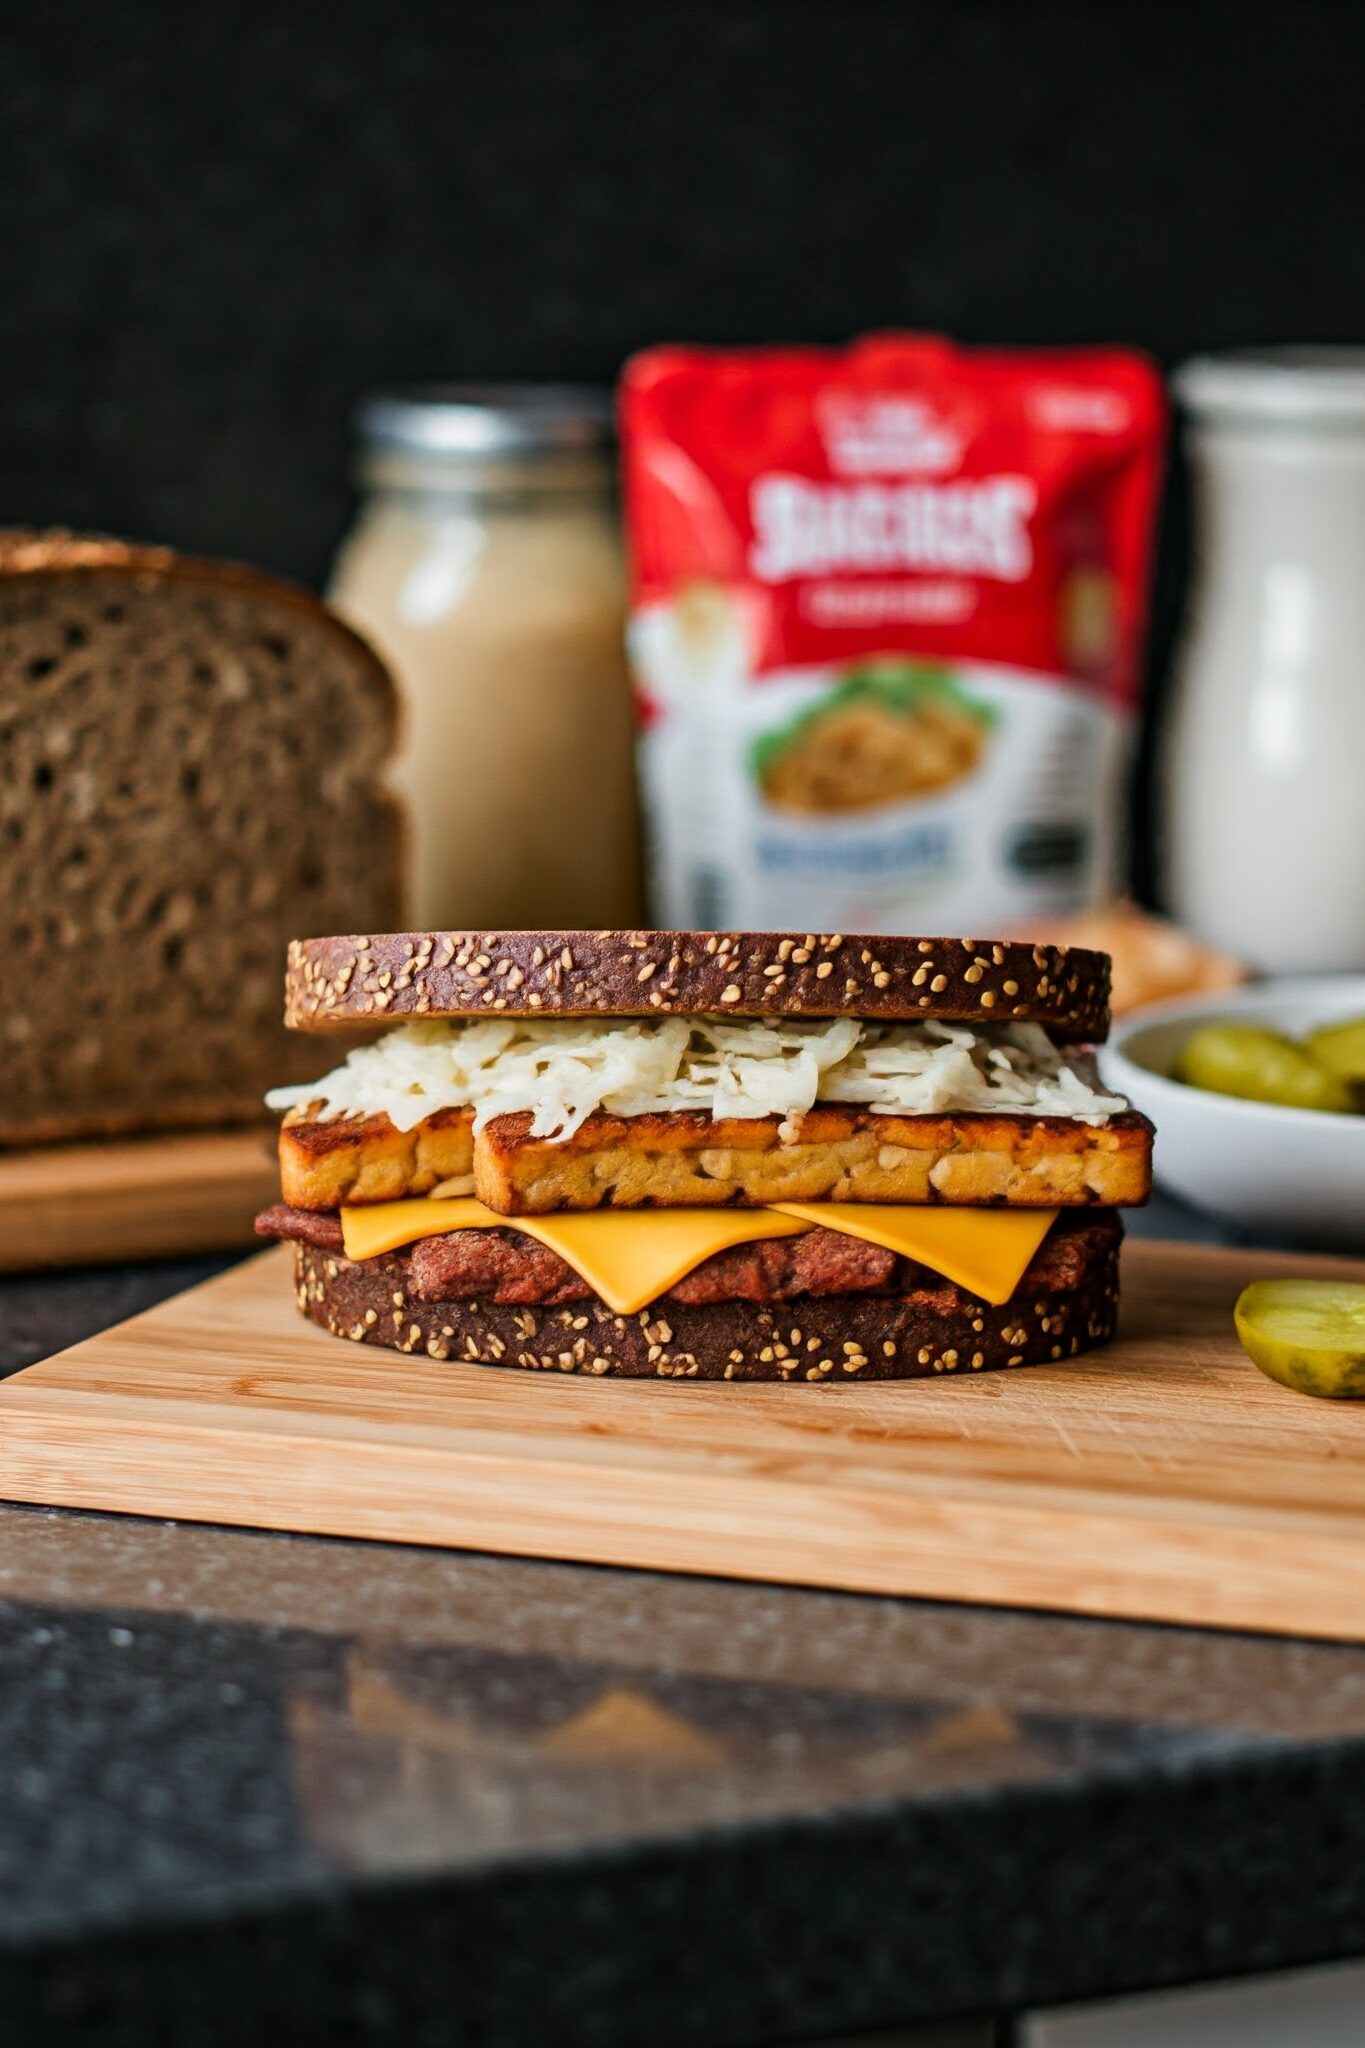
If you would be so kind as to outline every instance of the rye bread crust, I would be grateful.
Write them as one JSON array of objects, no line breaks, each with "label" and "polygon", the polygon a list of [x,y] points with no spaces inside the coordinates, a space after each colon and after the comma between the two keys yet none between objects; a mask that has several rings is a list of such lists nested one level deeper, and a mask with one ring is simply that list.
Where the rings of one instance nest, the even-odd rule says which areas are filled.
[{"label": "rye bread crust", "polygon": [[[336,613],[303,587],[241,563],[183,555],[170,548],[57,529],[44,530],[0,529],[0,575],[91,575],[111,569],[130,572],[149,585],[164,581],[240,593],[249,598],[292,609],[313,628],[329,632],[346,656],[364,664],[370,671],[369,686],[383,702],[385,719],[395,728],[399,717],[397,689],[392,676],[368,642]],[[399,806],[390,802],[389,811],[400,820]]]},{"label": "rye bread crust", "polygon": [[903,1294],[813,1297],[766,1307],[738,1301],[702,1305],[656,1304],[632,1316],[618,1316],[597,1299],[566,1306],[498,1306],[482,1301],[424,1301],[412,1294],[408,1258],[396,1253],[359,1263],[303,1243],[295,1245],[295,1293],[300,1313],[335,1336],[437,1360],[630,1378],[806,1382],[901,1379],[1059,1361],[1104,1342],[1113,1335],[1117,1314],[1120,1231],[1095,1233],[1080,1283],[1056,1289],[1021,1287],[1009,1303],[994,1308],[948,1283]]},{"label": "rye bread crust", "polygon": [[354,1024],[503,1013],[587,1017],[715,1013],[740,1017],[857,1017],[877,1021],[1037,1022],[1059,1042],[1097,1044],[1109,1027],[1110,956],[1098,951],[992,940],[798,933],[714,933],[634,930],[614,931],[397,933],[298,939],[290,945],[286,978],[286,1023],[293,1029],[321,1033]]}]

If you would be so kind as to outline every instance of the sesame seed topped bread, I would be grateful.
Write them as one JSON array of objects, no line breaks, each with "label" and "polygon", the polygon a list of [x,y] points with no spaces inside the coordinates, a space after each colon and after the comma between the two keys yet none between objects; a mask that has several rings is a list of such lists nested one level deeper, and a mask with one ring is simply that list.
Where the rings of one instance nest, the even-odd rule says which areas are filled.
[{"label": "sesame seed topped bread", "polygon": [[1098,1043],[1109,1030],[1109,956],[1091,950],[988,940],[798,933],[640,931],[387,933],[296,940],[288,950],[286,1021],[295,1030],[321,1032],[361,1023],[513,1013],[569,1017],[647,1017],[710,1013],[740,1017],[857,1017],[872,1021],[919,1020],[1040,1023],[1057,1042]]},{"label": "sesame seed topped bread", "polygon": [[256,1119],[266,1086],[309,1071],[308,1053],[281,1028],[278,981],[289,936],[303,929],[400,918],[400,819],[380,780],[394,737],[396,706],[391,678],[363,641],[305,592],[237,566],[180,559],[168,551],[60,534],[0,535],[0,943],[9,976],[0,1018],[0,1144]]}]

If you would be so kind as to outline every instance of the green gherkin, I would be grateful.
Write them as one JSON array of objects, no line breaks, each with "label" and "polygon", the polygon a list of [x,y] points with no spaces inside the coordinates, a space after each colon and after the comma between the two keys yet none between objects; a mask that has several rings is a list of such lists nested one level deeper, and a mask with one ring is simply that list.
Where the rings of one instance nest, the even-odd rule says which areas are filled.
[{"label": "green gherkin", "polygon": [[1279,1033],[1257,1024],[1210,1024],[1195,1033],[1182,1048],[1174,1067],[1175,1077],[1195,1087],[1217,1093],[1277,1105],[1329,1112],[1351,1111],[1354,1103],[1349,1083],[1319,1063],[1305,1049]]},{"label": "green gherkin", "polygon": [[1365,1398],[1365,1285],[1341,1281],[1273,1280],[1256,1282],[1243,1291],[1233,1312],[1237,1333],[1245,1351],[1263,1373],[1292,1390],[1321,1398]]}]

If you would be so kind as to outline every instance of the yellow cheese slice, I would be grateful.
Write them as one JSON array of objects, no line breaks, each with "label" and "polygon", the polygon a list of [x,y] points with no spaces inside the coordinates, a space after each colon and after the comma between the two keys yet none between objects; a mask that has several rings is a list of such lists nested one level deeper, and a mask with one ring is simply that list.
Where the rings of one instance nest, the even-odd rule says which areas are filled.
[{"label": "yellow cheese slice", "polygon": [[618,1315],[640,1310],[714,1253],[747,1242],[802,1233],[809,1225],[764,1207],[743,1211],[680,1208],[653,1211],[605,1210],[496,1220],[524,1231],[559,1253]]},{"label": "yellow cheese slice", "polygon": [[741,1210],[720,1209],[606,1210],[511,1218],[498,1214],[474,1198],[416,1199],[341,1209],[345,1254],[354,1261],[374,1257],[424,1237],[467,1228],[514,1228],[557,1252],[617,1314],[635,1313],[716,1252],[744,1242],[795,1234],[820,1224],[920,1261],[994,1305],[1010,1299],[1057,1211],[812,1203]]},{"label": "yellow cheese slice", "polygon": [[1009,1300],[1055,1218],[1056,1210],[954,1208],[941,1206],[780,1203],[774,1206],[784,1215],[859,1238],[918,1261],[995,1306]]},{"label": "yellow cheese slice", "polygon": [[473,1198],[409,1200],[341,1210],[346,1257],[363,1260],[426,1236],[467,1228],[509,1228],[527,1234],[557,1252],[617,1314],[631,1314],[655,1300],[679,1279],[716,1252],[744,1242],[800,1234],[809,1224],[762,1207],[743,1211],[726,1209],[604,1210],[511,1218],[498,1214]]}]

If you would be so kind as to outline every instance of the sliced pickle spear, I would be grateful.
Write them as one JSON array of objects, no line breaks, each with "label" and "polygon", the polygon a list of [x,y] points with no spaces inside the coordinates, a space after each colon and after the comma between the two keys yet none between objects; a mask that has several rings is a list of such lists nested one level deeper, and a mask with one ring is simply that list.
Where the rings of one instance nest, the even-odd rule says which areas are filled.
[{"label": "sliced pickle spear", "polygon": [[1175,1077],[1197,1088],[1266,1103],[1324,1111],[1348,1111],[1353,1107],[1350,1086],[1289,1039],[1260,1025],[1228,1023],[1207,1025],[1193,1034],[1182,1048],[1175,1064]]},{"label": "sliced pickle spear", "polygon": [[1290,1389],[1321,1398],[1365,1398],[1365,1283],[1287,1279],[1254,1282],[1243,1291],[1233,1313],[1239,1341],[1261,1371]]},{"label": "sliced pickle spear", "polygon": [[1304,1040],[1304,1049],[1318,1064],[1348,1083],[1365,1085],[1365,1017],[1359,1017],[1319,1027]]}]

